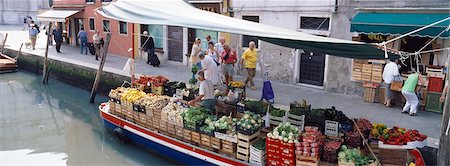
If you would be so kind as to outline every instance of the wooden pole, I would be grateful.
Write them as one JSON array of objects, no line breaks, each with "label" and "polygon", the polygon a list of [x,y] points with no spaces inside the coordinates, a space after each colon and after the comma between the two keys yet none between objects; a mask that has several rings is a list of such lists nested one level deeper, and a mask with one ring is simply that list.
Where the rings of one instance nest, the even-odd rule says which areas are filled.
[{"label": "wooden pole", "polygon": [[2,52],[3,54],[5,45],[8,35],[8,33],[6,33],[4,40],[3,40],[1,52]]},{"label": "wooden pole", "polygon": [[[43,68],[43,75],[42,82],[43,84],[47,84],[48,82],[48,53],[50,39],[50,35],[47,35],[47,39],[45,55],[44,63]],[[52,28],[52,24],[50,21],[47,29],[47,32],[48,30],[47,34],[50,34],[51,26]]]},{"label": "wooden pole", "polygon": [[[443,112],[441,127],[441,131],[439,145],[437,163],[439,166],[450,165],[450,138],[450,133],[445,133],[447,132],[447,128],[450,122],[449,123],[450,117],[450,100],[450,89],[448,86],[446,94],[447,93],[445,101],[445,106]],[[450,83],[449,77],[449,73],[447,71],[447,80],[446,78],[447,83]]]},{"label": "wooden pole", "polygon": [[93,86],[91,91],[90,98],[90,103],[93,103],[95,99],[96,94],[98,85],[101,77],[102,72],[105,62],[109,45],[110,41],[111,35],[109,32],[106,37],[105,44],[101,51],[102,51],[101,56],[101,58],[99,68],[97,71],[97,72]]},{"label": "wooden pole", "polygon": [[16,60],[20,58],[19,57],[21,56],[21,51],[23,47],[23,43],[21,43],[21,45],[19,49],[19,53],[15,58]]}]

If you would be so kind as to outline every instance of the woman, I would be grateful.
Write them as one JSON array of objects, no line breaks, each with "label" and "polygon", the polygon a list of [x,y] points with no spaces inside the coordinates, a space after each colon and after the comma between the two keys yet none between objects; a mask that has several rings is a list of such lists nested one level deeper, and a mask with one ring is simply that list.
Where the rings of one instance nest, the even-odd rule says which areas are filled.
[{"label": "woman", "polygon": [[410,116],[417,116],[417,109],[419,102],[418,98],[415,92],[416,91],[416,87],[420,81],[421,85],[425,85],[425,83],[423,79],[421,74],[419,72],[415,72],[417,73],[410,74],[404,84],[402,88],[402,93],[406,100],[406,103],[402,111],[403,114],[408,114],[408,112]]},{"label": "woman", "polygon": [[199,66],[197,67],[201,68],[201,63],[199,58],[199,54],[200,54],[202,50],[201,49],[201,40],[200,38],[196,38],[194,41],[192,48],[190,57],[190,61],[193,67],[194,66]]},{"label": "woman", "polygon": [[213,42],[209,42],[208,44],[208,48],[207,53],[206,51],[207,56],[211,57],[215,62],[218,67],[220,63],[219,62],[219,55],[220,55],[218,51],[218,50],[215,49],[214,44]]}]

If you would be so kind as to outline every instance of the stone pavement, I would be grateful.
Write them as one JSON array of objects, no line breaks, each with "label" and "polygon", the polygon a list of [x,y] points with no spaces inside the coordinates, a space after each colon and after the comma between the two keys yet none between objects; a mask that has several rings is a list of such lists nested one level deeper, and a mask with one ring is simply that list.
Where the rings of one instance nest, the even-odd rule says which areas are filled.
[{"label": "stone pavement", "polygon": [[[305,99],[311,104],[313,108],[325,108],[333,106],[347,114],[350,117],[360,117],[369,119],[373,123],[383,123],[389,126],[397,125],[403,127],[411,129],[416,129],[433,138],[439,138],[441,126],[441,114],[420,111],[416,117],[401,114],[399,108],[387,108],[378,103],[367,103],[360,97],[332,93],[322,90],[288,84],[284,84],[274,80],[271,81],[275,96],[275,100],[276,104],[287,106],[291,102],[297,100]],[[148,75],[164,75],[173,80],[188,81],[191,75],[189,67],[166,64],[163,64],[159,67],[153,67],[140,60],[136,60],[136,73]],[[97,69],[99,64],[92,55],[82,55],[78,48],[63,45],[61,49],[62,54],[58,54],[52,45],[49,49],[49,58],[85,66],[92,68]],[[20,31],[20,26],[0,26],[0,33],[10,33],[6,44],[6,48],[18,50],[21,43],[28,40],[27,32]],[[104,70],[113,73],[125,75],[125,73],[122,69],[128,58],[121,56],[108,54]],[[36,50],[27,49],[23,48],[22,51],[44,57],[46,36],[41,32],[37,41]],[[255,82],[258,89],[254,91],[247,89],[247,97],[258,99],[261,98],[262,80],[256,80]],[[435,146],[435,139],[432,139],[430,146]],[[236,80],[243,80],[243,77],[237,77]]]}]

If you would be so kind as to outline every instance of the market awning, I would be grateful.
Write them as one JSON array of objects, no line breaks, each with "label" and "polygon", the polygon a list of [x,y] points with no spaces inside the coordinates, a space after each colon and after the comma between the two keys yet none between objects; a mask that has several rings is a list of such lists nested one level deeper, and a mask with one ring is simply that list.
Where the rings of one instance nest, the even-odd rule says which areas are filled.
[{"label": "market awning", "polygon": [[[353,19],[351,23],[351,32],[367,34],[397,35],[405,34],[414,30],[425,26],[444,19],[450,17],[450,13],[414,13],[372,12],[365,12],[361,13],[358,13]],[[431,37],[435,37],[444,30],[450,25],[450,20],[449,20],[432,27],[423,30],[410,36]],[[446,31],[439,37],[446,38],[450,37],[450,31]]]},{"label": "market awning", "polygon": [[79,10],[50,10],[38,15],[37,16],[39,21],[57,22],[65,22],[65,20],[66,18],[71,16],[79,12]]},{"label": "market awning", "polygon": [[293,48],[304,49],[314,48],[315,52],[338,56],[365,59],[384,59],[384,51],[374,47],[374,45],[360,42],[317,36],[277,27],[238,19],[198,9],[181,0],[119,0],[98,9],[97,12],[105,17],[122,21],[143,24],[150,24],[176,26],[223,32],[261,37],[260,39],[279,45],[286,46]]}]

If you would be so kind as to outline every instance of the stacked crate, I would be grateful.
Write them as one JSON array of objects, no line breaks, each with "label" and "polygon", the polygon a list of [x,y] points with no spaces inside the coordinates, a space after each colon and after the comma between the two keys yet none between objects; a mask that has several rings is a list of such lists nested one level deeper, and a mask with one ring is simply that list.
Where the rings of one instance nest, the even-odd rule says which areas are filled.
[{"label": "stacked crate", "polygon": [[199,145],[197,144],[201,144],[201,138],[200,133],[193,131],[191,131],[191,141],[196,144]]},{"label": "stacked crate", "polygon": [[382,81],[382,77],[383,65],[381,64],[373,64],[372,67],[372,71],[371,82],[376,83],[381,83]]},{"label": "stacked crate", "polygon": [[257,131],[251,135],[247,135],[239,133],[238,134],[238,138],[237,149],[236,158],[243,161],[249,161],[250,153],[250,147],[253,142],[257,139],[260,134],[260,131]]},{"label": "stacked crate", "polygon": [[175,125],[175,137],[181,140],[181,138],[182,140],[184,136],[183,131],[183,129],[184,131],[183,126]]},{"label": "stacked crate", "polygon": [[220,153],[224,154],[230,157],[236,157],[236,153],[235,155],[236,149],[236,143],[234,143],[230,141],[225,140],[221,140],[221,148]]},{"label": "stacked crate", "polygon": [[185,129],[183,129],[183,141],[188,142],[186,143],[190,143],[192,140],[191,134],[191,130]]},{"label": "stacked crate", "polygon": [[370,82],[372,78],[372,64],[363,64],[362,67],[362,75],[361,80],[364,81]]},{"label": "stacked crate", "polygon": [[221,140],[219,138],[211,136],[210,139],[211,146],[214,150],[218,151],[221,150]]},{"label": "stacked crate", "polygon": [[266,151],[264,150],[260,150],[256,148],[252,145],[250,149],[250,157],[249,161],[250,165],[255,166],[262,166],[266,165]]},{"label": "stacked crate", "polygon": [[[116,115],[116,110],[115,112],[116,108],[116,101],[115,103],[116,99],[112,98],[110,98],[109,103],[110,108],[109,111],[111,114]],[[120,109],[120,105],[119,103],[119,107]]]},{"label": "stacked crate", "polygon": [[362,70],[364,61],[360,60],[353,60],[353,64],[352,79],[356,81],[358,81],[362,80]]},{"label": "stacked crate", "polygon": [[200,140],[201,138],[200,144],[206,148],[208,149],[212,149],[211,140],[211,136],[206,134],[200,134]]}]

